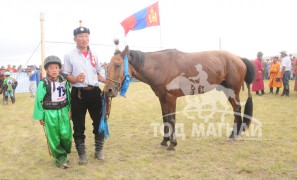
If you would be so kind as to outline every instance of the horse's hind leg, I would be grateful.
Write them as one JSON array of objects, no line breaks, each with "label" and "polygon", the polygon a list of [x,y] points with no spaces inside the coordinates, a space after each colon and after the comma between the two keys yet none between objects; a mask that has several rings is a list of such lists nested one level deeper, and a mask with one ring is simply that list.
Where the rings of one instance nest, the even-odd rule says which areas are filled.
[{"label": "horse's hind leg", "polygon": [[234,116],[234,123],[232,132],[229,138],[233,140],[235,140],[238,135],[240,135],[241,128],[242,122],[241,111],[241,107],[239,97],[239,92],[236,92],[236,94],[235,99],[230,97],[228,99],[231,104],[233,108]]}]

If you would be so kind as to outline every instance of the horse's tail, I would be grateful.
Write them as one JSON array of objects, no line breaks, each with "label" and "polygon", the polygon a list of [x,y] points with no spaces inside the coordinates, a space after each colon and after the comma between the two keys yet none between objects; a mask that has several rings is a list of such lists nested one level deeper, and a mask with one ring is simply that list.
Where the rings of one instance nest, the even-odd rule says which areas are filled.
[{"label": "horse's tail", "polygon": [[256,76],[256,70],[254,64],[249,60],[245,58],[241,58],[244,63],[246,66],[246,74],[245,79],[244,79],[247,84],[250,85],[254,80]]},{"label": "horse's tail", "polygon": [[246,102],[244,110],[243,123],[246,124],[247,128],[248,128],[251,123],[252,118],[253,114],[253,103],[251,94],[250,89],[250,85],[254,80],[256,76],[256,70],[253,63],[249,60],[245,58],[241,58],[244,63],[246,66],[246,72],[245,79],[244,79],[247,85],[248,93],[248,98]]}]

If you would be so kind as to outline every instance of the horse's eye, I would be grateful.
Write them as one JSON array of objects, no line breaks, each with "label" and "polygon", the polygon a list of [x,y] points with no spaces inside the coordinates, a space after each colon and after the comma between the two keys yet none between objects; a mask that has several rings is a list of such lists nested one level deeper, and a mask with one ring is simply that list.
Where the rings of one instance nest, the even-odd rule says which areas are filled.
[{"label": "horse's eye", "polygon": [[116,64],[116,67],[117,69],[120,68],[121,65],[120,64]]}]

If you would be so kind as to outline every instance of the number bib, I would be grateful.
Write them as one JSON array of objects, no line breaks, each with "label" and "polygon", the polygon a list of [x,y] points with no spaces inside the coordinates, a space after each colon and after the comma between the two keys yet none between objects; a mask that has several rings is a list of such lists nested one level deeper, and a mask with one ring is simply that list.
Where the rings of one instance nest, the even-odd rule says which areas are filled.
[{"label": "number bib", "polygon": [[10,86],[13,84],[13,80],[12,79],[8,79],[10,80],[7,80],[7,85]]},{"label": "number bib", "polygon": [[58,102],[66,100],[67,96],[66,98],[66,82],[64,81],[62,82],[50,82],[52,83],[51,88],[51,101],[54,102]]}]

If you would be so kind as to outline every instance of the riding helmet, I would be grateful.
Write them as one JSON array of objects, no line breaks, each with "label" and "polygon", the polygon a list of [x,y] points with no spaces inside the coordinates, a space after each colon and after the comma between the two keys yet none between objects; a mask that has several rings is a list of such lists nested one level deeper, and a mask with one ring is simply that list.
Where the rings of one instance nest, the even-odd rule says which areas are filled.
[{"label": "riding helmet", "polygon": [[62,64],[60,58],[54,55],[50,55],[52,56],[49,56],[45,59],[44,64],[44,69],[48,69],[46,68],[51,64],[58,64],[61,70]]}]

